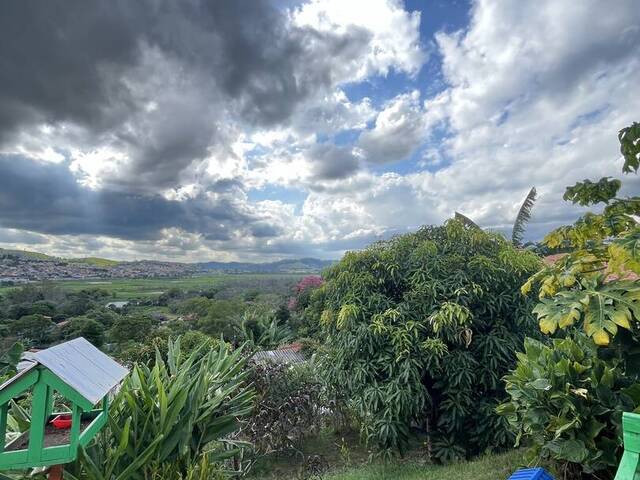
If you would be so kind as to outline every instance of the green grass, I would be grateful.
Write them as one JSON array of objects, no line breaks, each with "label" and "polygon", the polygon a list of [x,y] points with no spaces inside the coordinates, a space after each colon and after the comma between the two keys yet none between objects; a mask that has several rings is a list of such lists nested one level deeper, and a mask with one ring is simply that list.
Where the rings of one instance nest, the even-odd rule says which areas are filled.
[{"label": "green grass", "polygon": [[323,480],[377,480],[381,479],[406,480],[505,480],[518,468],[524,464],[524,451],[516,450],[502,454],[488,455],[472,461],[441,466],[437,465],[422,465],[414,461],[392,463],[385,466],[373,464],[357,467],[340,472],[323,476]]},{"label": "green grass", "polygon": [[73,263],[79,263],[92,265],[98,267],[109,267],[114,266],[119,264],[120,262],[113,260],[97,257],[84,257],[80,258],[71,258],[66,260]]},{"label": "green grass", "polygon": [[[221,287],[248,285],[248,288],[253,288],[261,282],[295,280],[302,276],[298,274],[216,274],[212,275],[172,279],[162,278],[123,279],[70,280],[46,282],[47,285],[53,285],[67,291],[77,291],[88,288],[99,288],[108,291],[114,300],[121,300],[142,299],[157,296],[172,288],[177,288],[183,290],[201,290],[216,287]],[[0,287],[0,293],[8,290],[17,287]]]}]

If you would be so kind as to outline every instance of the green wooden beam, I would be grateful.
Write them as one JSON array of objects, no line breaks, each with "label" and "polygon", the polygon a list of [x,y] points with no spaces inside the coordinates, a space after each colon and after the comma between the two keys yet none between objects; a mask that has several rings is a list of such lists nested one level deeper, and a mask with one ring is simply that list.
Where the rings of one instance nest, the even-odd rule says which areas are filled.
[{"label": "green wooden beam", "polygon": [[28,389],[37,382],[39,378],[39,374],[38,370],[34,368],[26,374],[0,392],[0,405],[4,405],[14,398]]},{"label": "green wooden beam", "polygon": [[106,424],[108,416],[108,412],[102,411],[87,427],[81,434],[79,442],[81,446],[86,446],[89,442],[102,428]]},{"label": "green wooden beam", "polygon": [[82,411],[78,405],[74,404],[72,406],[72,424],[70,434],[70,449],[72,452],[76,452],[78,448],[79,444],[80,431],[81,427],[81,421]]},{"label": "green wooden beam", "polygon": [[44,431],[47,418],[45,415],[48,401],[47,397],[48,389],[46,383],[41,379],[34,385],[31,412],[31,419],[29,433],[28,455],[29,461],[38,462],[41,458],[42,451],[44,447]]},{"label": "green wooden beam", "polygon": [[0,455],[4,450],[6,438],[8,408],[8,404],[0,405]]},{"label": "green wooden beam", "polygon": [[640,479],[640,415],[628,412],[623,412],[623,434],[624,452],[616,473],[615,480],[636,480]]}]

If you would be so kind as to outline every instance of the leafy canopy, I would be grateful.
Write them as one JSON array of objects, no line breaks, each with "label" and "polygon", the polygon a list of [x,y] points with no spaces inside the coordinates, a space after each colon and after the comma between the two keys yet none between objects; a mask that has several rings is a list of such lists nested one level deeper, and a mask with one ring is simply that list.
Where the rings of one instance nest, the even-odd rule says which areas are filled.
[{"label": "leafy canopy", "polygon": [[514,352],[522,342],[525,333],[536,329],[530,314],[531,302],[520,295],[518,288],[522,281],[539,267],[538,258],[532,253],[518,250],[502,237],[452,220],[440,227],[424,227],[417,232],[374,244],[362,251],[347,253],[342,261],[327,271],[324,284],[314,292],[307,314],[320,319],[325,338],[322,370],[328,383],[359,420],[362,434],[366,441],[385,450],[406,447],[412,423],[422,426],[432,437],[434,456],[446,461],[511,443],[504,422],[493,411],[504,395],[501,378],[515,362]]},{"label": "leafy canopy", "polygon": [[[545,333],[552,334],[558,329],[565,329],[581,323],[585,333],[599,345],[608,345],[620,328],[629,330],[634,322],[640,321],[640,237],[640,226],[637,221],[640,211],[640,196],[618,197],[621,181],[607,177],[595,182],[586,180],[568,188],[563,198],[583,206],[604,203],[602,214],[586,213],[574,225],[560,227],[547,235],[543,242],[550,248],[571,248],[570,253],[532,276],[522,287],[523,293],[528,294],[534,285],[539,285],[540,302],[534,310],[538,317],[541,330]],[[636,173],[639,167],[640,145],[640,124],[635,124],[620,131],[621,152],[624,158],[623,173]]]},{"label": "leafy canopy", "polygon": [[[518,353],[518,365],[505,379],[510,400],[498,408],[499,413],[507,419],[517,435],[517,446],[521,439],[526,439],[533,458],[555,461],[574,471],[584,471],[589,473],[613,470],[617,465],[621,447],[619,439],[622,435],[621,420],[622,412],[632,410],[640,401],[640,384],[632,385],[636,377],[627,377],[619,358],[603,359],[598,356],[601,351],[584,333],[576,332],[564,339],[554,339],[549,346],[529,338],[525,340],[524,353]],[[599,473],[593,478],[609,478]]]}]

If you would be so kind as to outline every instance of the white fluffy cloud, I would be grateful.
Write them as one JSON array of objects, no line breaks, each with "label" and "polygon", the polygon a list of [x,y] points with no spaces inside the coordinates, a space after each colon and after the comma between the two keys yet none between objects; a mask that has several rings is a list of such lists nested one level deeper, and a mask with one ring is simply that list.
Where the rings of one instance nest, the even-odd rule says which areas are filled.
[{"label": "white fluffy cloud", "polygon": [[[96,192],[108,186],[143,194],[154,188],[168,201],[192,202],[195,216],[202,210],[208,222],[192,222],[190,215],[176,226],[162,225],[155,240],[45,234],[15,229],[0,230],[0,242],[21,247],[36,242],[55,254],[88,253],[127,258],[162,256],[178,260],[282,257],[306,254],[331,257],[374,240],[427,223],[439,223],[459,210],[486,227],[508,230],[529,187],[536,185],[540,196],[527,237],[537,238],[554,226],[572,221],[580,211],[560,200],[565,187],[584,178],[620,174],[616,131],[639,118],[640,100],[635,92],[640,72],[640,10],[632,0],[609,3],[587,0],[577,3],[480,0],[473,3],[468,27],[461,31],[435,35],[445,87],[434,96],[425,97],[431,86],[415,84],[428,57],[420,33],[420,12],[407,12],[400,0],[310,1],[284,10],[284,18],[261,57],[250,58],[257,66],[253,76],[237,76],[246,89],[238,92],[212,73],[204,62],[193,69],[185,55],[144,46],[139,63],[121,73],[133,101],[140,107],[100,134],[71,120],[27,125],[0,149],[0,154],[18,154],[56,165],[66,162],[80,185]],[[413,80],[409,88],[387,90],[377,103],[366,97],[355,100],[348,98],[349,86],[392,74]],[[266,192],[270,190],[298,191],[302,197],[251,200],[251,191]],[[626,179],[626,191],[640,188],[638,177]],[[224,220],[227,206],[243,221]],[[204,32],[200,46],[220,40]],[[217,231],[214,235],[190,225],[207,225]],[[265,68],[280,61],[282,72]],[[409,169],[396,168],[413,158]],[[288,62],[287,52],[301,61]]]}]

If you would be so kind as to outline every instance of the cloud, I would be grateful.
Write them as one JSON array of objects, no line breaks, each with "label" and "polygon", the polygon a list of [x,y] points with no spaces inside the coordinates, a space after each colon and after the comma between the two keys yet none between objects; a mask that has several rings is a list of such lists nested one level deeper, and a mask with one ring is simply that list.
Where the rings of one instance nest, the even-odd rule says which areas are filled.
[{"label": "cloud", "polygon": [[263,238],[275,235],[277,230],[268,226],[263,220],[245,208],[242,193],[223,182],[217,191],[211,186],[210,191],[181,201],[168,199],[159,195],[143,195],[107,190],[92,190],[79,184],[64,164],[47,164],[20,158],[0,156],[0,223],[3,227],[55,235],[103,235],[129,240],[151,240],[160,238],[163,231],[174,228],[202,235],[204,239],[229,241],[238,236],[246,235]]},{"label": "cloud", "polygon": [[[526,238],[538,238],[556,225],[573,221],[582,210],[562,202],[563,188],[581,179],[620,174],[616,131],[634,121],[640,106],[634,87],[640,72],[640,10],[629,0],[610,5],[589,0],[573,5],[548,0],[524,5],[517,1],[478,0],[472,4],[469,24],[459,31],[437,33],[432,43],[438,54],[428,57],[424,45],[432,40],[420,37],[420,12],[409,12],[400,1],[308,1],[290,4],[248,1],[227,2],[148,0],[111,2],[108,9],[98,2],[22,1],[6,7],[0,20],[0,242],[17,246],[42,241],[52,253],[91,253],[129,258],[156,256],[172,259],[225,259],[299,255],[337,256],[341,251],[427,223],[439,223],[459,210],[486,227],[508,232],[525,193],[535,184],[540,194]],[[296,192],[256,202],[248,191]],[[637,176],[624,179],[626,192],[638,191],[640,182]]]},{"label": "cloud", "polygon": [[378,115],[373,128],[362,133],[359,140],[359,146],[363,151],[367,161],[376,164],[391,163],[406,159],[417,149],[419,145],[425,142],[427,132],[424,112],[420,103],[420,95],[418,91],[414,91],[408,94],[402,94],[391,100]]},{"label": "cloud", "polygon": [[349,176],[359,169],[359,160],[350,147],[340,147],[330,144],[318,144],[310,148],[307,153],[313,164],[313,169],[314,177],[323,180],[332,180],[342,178]]}]

